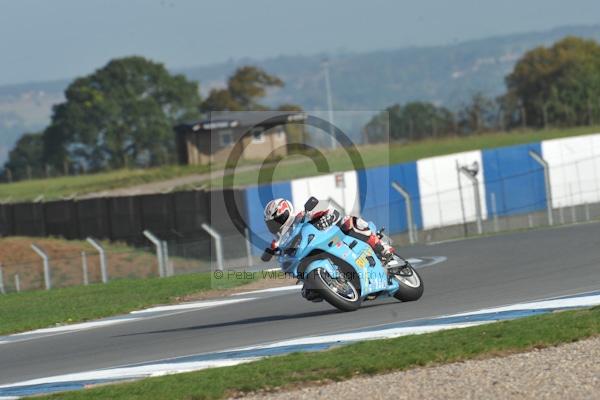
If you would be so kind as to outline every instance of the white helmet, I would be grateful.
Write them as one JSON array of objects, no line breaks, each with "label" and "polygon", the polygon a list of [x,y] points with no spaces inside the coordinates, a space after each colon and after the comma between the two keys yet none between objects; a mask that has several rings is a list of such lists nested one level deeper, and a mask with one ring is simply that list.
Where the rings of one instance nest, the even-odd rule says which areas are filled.
[{"label": "white helmet", "polygon": [[294,219],[294,212],[293,205],[287,200],[280,197],[269,202],[266,206],[264,212],[264,219],[269,231],[274,235],[281,231],[283,227],[288,227]]}]

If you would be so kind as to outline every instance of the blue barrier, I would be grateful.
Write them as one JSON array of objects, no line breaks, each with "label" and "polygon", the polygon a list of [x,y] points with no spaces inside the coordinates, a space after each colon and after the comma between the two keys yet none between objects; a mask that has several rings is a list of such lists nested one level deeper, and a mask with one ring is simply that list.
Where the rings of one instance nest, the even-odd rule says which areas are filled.
[{"label": "blue barrier", "polygon": [[[522,145],[486,150],[482,150],[483,174],[483,182],[485,186],[485,199],[488,212],[490,216],[494,210],[492,197],[495,197],[495,206],[498,216],[504,216],[532,212],[542,210],[546,207],[546,202],[543,172],[539,166],[529,155],[529,151],[534,151],[541,155],[541,143],[531,143]],[[408,230],[405,202],[401,195],[391,187],[391,182],[396,181],[410,193],[413,203],[413,216],[417,229],[423,229],[421,202],[416,161],[415,162],[357,170],[358,190],[364,194],[365,204],[360,204],[360,213],[365,219],[373,221],[378,226],[385,226],[389,234],[404,232]],[[254,254],[260,254],[265,244],[270,243],[271,237],[264,224],[263,217],[263,210],[268,200],[279,197],[292,199],[291,182],[283,182],[246,188],[246,201],[248,220]]]},{"label": "blue barrier", "polygon": [[390,186],[393,181],[397,182],[410,193],[412,200],[414,224],[416,224],[418,229],[422,229],[422,220],[419,189],[416,162],[407,163],[373,168],[357,171],[359,192],[366,192],[365,204],[361,204],[361,214],[365,219],[373,221],[378,227],[385,226],[388,233],[392,234],[407,231],[408,227],[405,202],[401,195]]},{"label": "blue barrier", "polygon": [[491,216],[493,209],[493,193],[495,197],[497,215],[503,216],[526,213],[541,210],[546,207],[545,187],[543,171],[540,167],[529,155],[529,151],[534,151],[541,155],[541,143],[531,143],[528,144],[501,148],[482,151],[487,207],[488,212]]},{"label": "blue barrier", "polygon": [[260,255],[264,249],[266,244],[271,242],[273,238],[266,228],[263,215],[264,208],[269,201],[275,198],[279,198],[292,199],[291,186],[290,182],[284,182],[282,183],[274,183],[246,188],[246,202],[248,221],[248,226],[250,233],[250,239],[252,246],[252,252],[256,255]]}]

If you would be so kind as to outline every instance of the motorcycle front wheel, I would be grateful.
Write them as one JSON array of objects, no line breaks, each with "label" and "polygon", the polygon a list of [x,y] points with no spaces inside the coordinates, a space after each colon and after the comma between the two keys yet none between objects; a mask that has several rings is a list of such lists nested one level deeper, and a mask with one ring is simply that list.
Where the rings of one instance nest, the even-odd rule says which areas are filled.
[{"label": "motorcycle front wheel", "polygon": [[317,268],[308,275],[306,279],[310,281],[310,286],[314,288],[325,301],[343,312],[354,311],[360,307],[361,303],[361,299],[358,291],[351,281],[341,274],[336,278],[331,277],[325,269],[321,268]]},{"label": "motorcycle front wheel", "polygon": [[414,301],[420,299],[424,291],[424,287],[422,279],[415,269],[407,262],[399,256],[394,255],[394,261],[400,264],[404,264],[403,266],[397,267],[393,267],[388,270],[392,279],[396,280],[400,288],[394,294],[395,298],[403,302]]}]

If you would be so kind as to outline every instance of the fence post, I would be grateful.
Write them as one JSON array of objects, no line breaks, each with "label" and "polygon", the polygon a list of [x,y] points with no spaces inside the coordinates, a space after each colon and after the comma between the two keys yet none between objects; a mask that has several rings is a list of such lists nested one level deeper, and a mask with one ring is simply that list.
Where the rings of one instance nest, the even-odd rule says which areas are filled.
[{"label": "fence post", "polygon": [[86,253],[82,251],[81,253],[82,261],[82,269],[83,279],[83,283],[85,286],[89,285],[88,272],[88,268],[87,257]]},{"label": "fence post", "polygon": [[565,224],[564,211],[564,207],[561,207],[559,210],[560,224],[563,225]]},{"label": "fence post", "polygon": [[18,274],[15,274],[14,278],[15,282],[15,288],[17,293],[21,291],[20,284],[20,279]]},{"label": "fence post", "polygon": [[50,268],[49,259],[48,255],[39,247],[36,245],[32,243],[31,248],[42,258],[43,262],[44,274],[44,278],[46,290],[50,290],[52,285],[51,282]]},{"label": "fence post", "polygon": [[6,294],[4,283],[3,268],[1,263],[0,266],[0,293],[2,294]]},{"label": "fence post", "polygon": [[253,267],[253,260],[251,244],[249,232],[248,228],[245,228],[244,233],[244,234],[246,241],[246,249],[248,262],[248,266],[249,268]]},{"label": "fence post", "polygon": [[467,237],[468,235],[468,230],[466,220],[465,210],[464,205],[464,201],[462,191],[462,185],[460,177],[460,169],[458,160],[455,160],[456,170],[457,174],[458,188],[460,198],[461,208],[463,227],[464,232],[464,236]]},{"label": "fence post", "polygon": [[407,223],[409,240],[410,244],[414,244],[416,242],[415,233],[416,230],[413,221],[413,212],[412,201],[409,193],[400,185],[396,182],[394,180],[391,184],[392,188],[398,192],[405,200],[405,206],[407,218]]},{"label": "fence post", "polygon": [[99,242],[89,236],[86,241],[99,252],[100,259],[101,275],[103,284],[108,282],[108,276],[107,265],[106,254],[104,249]]},{"label": "fence post", "polygon": [[586,221],[589,221],[590,219],[590,212],[589,205],[586,201],[585,206],[585,215]]},{"label": "fence post", "polygon": [[202,223],[201,227],[215,240],[215,249],[217,260],[217,266],[218,270],[223,271],[223,259],[222,240],[221,235],[213,229],[206,223]]},{"label": "fence post", "polygon": [[576,223],[576,216],[575,201],[573,197],[572,185],[570,183],[569,186],[569,190],[571,206],[571,221],[572,223]]},{"label": "fence post", "polygon": [[158,265],[158,271],[161,278],[165,276],[165,270],[163,253],[163,249],[161,241],[151,232],[148,230],[143,230],[143,234],[149,241],[153,243],[156,248],[156,253]]},{"label": "fence post", "polygon": [[162,241],[162,248],[163,262],[165,270],[165,275],[168,276],[173,276],[174,272],[169,260],[168,244],[167,241]]},{"label": "fence post", "polygon": [[478,169],[470,169],[464,166],[460,166],[459,171],[466,177],[470,180],[473,186],[475,202],[476,219],[478,234],[482,234],[483,232],[482,220],[481,203],[479,189],[479,182],[476,176]]},{"label": "fence post", "polygon": [[498,218],[497,209],[496,197],[495,192],[491,192],[491,202],[493,215],[493,219],[494,231],[497,233],[499,230]]},{"label": "fence post", "polygon": [[549,168],[549,164],[542,158],[543,157],[530,149],[529,154],[539,165],[541,165],[544,171],[544,175],[546,194],[547,204],[548,222],[551,227],[554,223],[552,210],[553,206],[552,195],[550,177]]}]

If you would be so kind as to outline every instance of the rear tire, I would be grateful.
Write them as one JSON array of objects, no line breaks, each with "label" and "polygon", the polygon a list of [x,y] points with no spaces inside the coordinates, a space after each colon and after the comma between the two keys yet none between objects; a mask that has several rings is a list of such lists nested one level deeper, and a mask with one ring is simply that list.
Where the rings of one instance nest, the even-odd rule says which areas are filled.
[{"label": "rear tire", "polygon": [[[360,307],[361,303],[359,292],[352,283],[341,274],[338,280],[332,278],[324,268],[317,268],[308,275],[306,279],[305,279],[312,289],[318,292],[321,297],[334,307],[344,312],[355,311]],[[335,284],[339,282],[340,278],[344,284],[349,286],[351,296],[345,296],[335,291]]]}]

